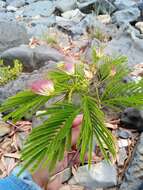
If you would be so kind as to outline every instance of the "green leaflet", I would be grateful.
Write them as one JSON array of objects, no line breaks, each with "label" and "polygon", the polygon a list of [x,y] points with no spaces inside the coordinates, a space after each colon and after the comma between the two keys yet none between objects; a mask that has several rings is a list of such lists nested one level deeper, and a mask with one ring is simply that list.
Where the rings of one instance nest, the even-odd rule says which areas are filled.
[{"label": "green leaflet", "polygon": [[107,152],[106,148],[104,148],[103,144],[107,146],[109,151],[111,154],[111,155],[115,157],[116,153],[115,142],[109,130],[105,127],[104,122],[104,115],[103,113],[95,102],[94,99],[88,96],[84,96],[83,99],[83,107],[84,119],[82,128],[81,139],[81,159],[83,163],[84,161],[84,157],[88,147],[89,149],[89,164],[91,160],[91,153],[92,149],[91,142],[93,142],[93,138],[94,136],[96,140],[101,149],[102,152],[106,159],[109,161],[110,158],[106,152]]},{"label": "green leaflet", "polygon": [[37,163],[40,158],[40,154],[43,154],[43,157],[45,157],[45,163],[49,164],[50,166],[52,163],[52,168],[54,167],[57,161],[62,159],[64,154],[64,152],[66,149],[66,138],[69,137],[69,133],[71,130],[72,123],[76,116],[80,113],[80,109],[77,108],[71,104],[59,104],[52,106],[47,110],[47,115],[49,109],[49,119],[43,123],[44,124],[34,129],[33,130],[28,139],[22,152],[22,160],[25,161],[24,168],[25,169],[31,165],[31,159],[34,164],[34,169],[33,166],[31,170],[36,169]]},{"label": "green leaflet", "polygon": [[[120,111],[126,107],[135,107],[139,108],[143,106],[143,79],[137,83],[134,82],[124,83],[123,79],[129,75],[130,71],[127,66],[127,59],[122,56],[115,58],[110,57],[103,54],[100,48],[98,52],[94,47],[92,54],[92,60],[91,64],[75,63],[75,73],[69,73],[59,68],[50,70],[47,75],[48,79],[52,80],[55,92],[52,92],[51,96],[44,96],[36,94],[29,90],[21,92],[14,96],[7,99],[0,107],[0,112],[9,112],[4,118],[6,120],[11,119],[14,121],[20,120],[25,114],[35,114],[37,110],[44,110],[44,112],[37,117],[47,116],[47,120],[45,121],[39,127],[33,129],[27,140],[23,149],[21,158],[24,164],[24,165],[20,173],[29,166],[33,172],[41,163],[44,167],[47,164],[52,166],[48,169],[52,170],[58,161],[63,159],[65,150],[70,150],[71,146],[72,129],[71,127],[74,120],[78,114],[83,114],[83,120],[78,141],[78,146],[80,154],[80,158],[83,164],[85,155],[88,151],[88,162],[90,167],[92,158],[93,140],[95,137],[96,142],[100,148],[103,155],[109,161],[111,157],[116,157],[116,148],[115,144],[116,142],[111,133],[106,127],[104,123],[105,117],[103,111],[105,107],[113,110]],[[48,101],[48,107],[43,107]]]},{"label": "green leaflet", "polygon": [[[43,105],[48,101],[50,97],[42,96],[32,93],[34,92],[28,91],[23,91],[25,92],[21,92],[16,95],[12,97],[11,97],[4,102],[0,107],[0,112],[9,111],[11,111],[11,113],[10,113],[4,117],[4,120],[9,120],[7,119],[12,118],[15,122],[21,119],[24,115],[30,111],[32,111],[34,113]],[[13,110],[15,111],[12,111]]]}]

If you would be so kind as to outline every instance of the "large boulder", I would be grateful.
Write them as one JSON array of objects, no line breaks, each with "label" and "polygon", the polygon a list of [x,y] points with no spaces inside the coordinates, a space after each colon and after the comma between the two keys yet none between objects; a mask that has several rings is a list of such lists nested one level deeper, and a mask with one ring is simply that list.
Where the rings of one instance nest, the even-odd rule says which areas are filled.
[{"label": "large boulder", "polygon": [[125,9],[115,12],[112,18],[113,22],[118,24],[119,25],[126,24],[137,20],[140,15],[140,10],[136,7],[132,7]]},{"label": "large boulder", "polygon": [[76,8],[77,6],[77,1],[75,0],[69,0],[71,1],[64,0],[60,0],[56,2],[56,8],[62,12],[65,12]]},{"label": "large boulder", "polygon": [[[6,22],[10,22],[8,21],[12,22],[16,22],[16,18],[15,17],[14,12],[6,12],[6,10],[4,11],[0,11],[0,22],[5,21]],[[5,9],[7,8],[2,8]],[[9,24],[8,25],[9,27]]]},{"label": "large boulder", "polygon": [[51,1],[37,1],[39,2],[35,2],[30,4],[23,9],[24,10],[23,15],[26,17],[34,17],[39,15],[42,16],[46,17],[52,15],[53,11],[54,13],[55,8],[54,3]]},{"label": "large boulder", "polygon": [[108,43],[105,49],[105,53],[109,54],[110,55],[117,55],[115,56],[123,55],[127,56],[128,60],[129,67],[131,67],[132,69],[133,66],[142,62],[143,43],[143,39],[140,39],[139,31],[137,30],[136,30],[129,25],[128,26],[121,30],[116,36],[113,40]]},{"label": "large boulder", "polygon": [[20,7],[24,6],[26,2],[24,1],[26,0],[15,0],[11,1],[13,0],[8,0],[8,4],[11,6],[19,8]]},{"label": "large boulder", "polygon": [[14,22],[4,21],[0,21],[0,53],[10,48],[18,46],[22,44],[27,44],[29,40],[28,35],[26,29],[22,26]]},{"label": "large boulder", "polygon": [[119,9],[120,10],[128,8],[132,6],[136,5],[136,2],[131,0],[123,0],[125,1],[121,0],[116,0],[114,3],[118,10]]},{"label": "large boulder", "polygon": [[81,20],[81,22],[77,23],[79,24],[73,25],[68,29],[72,32],[73,35],[81,35],[85,33],[88,29],[93,29],[93,32],[97,30],[104,32],[102,33],[106,33],[107,31],[107,34],[109,30],[110,32],[110,27],[107,26],[101,23],[98,19],[96,15],[92,14],[88,14],[86,17]]},{"label": "large boulder", "polygon": [[30,72],[36,69],[38,69],[45,65],[47,62],[48,61],[55,61],[57,62],[62,61],[64,60],[64,56],[55,49],[45,45],[38,46],[34,48],[30,48],[29,46],[25,45],[21,45],[21,46],[13,48],[10,49],[2,53],[0,58],[2,58],[5,62],[5,64],[12,64],[13,60],[16,59],[20,60],[23,64],[24,70]]},{"label": "large boulder", "polygon": [[116,10],[116,7],[108,0],[91,0],[87,1],[84,1],[80,3],[78,3],[78,7],[83,13],[87,13],[87,14],[92,12],[94,11],[98,14],[100,13],[105,14],[109,13],[110,14]]}]

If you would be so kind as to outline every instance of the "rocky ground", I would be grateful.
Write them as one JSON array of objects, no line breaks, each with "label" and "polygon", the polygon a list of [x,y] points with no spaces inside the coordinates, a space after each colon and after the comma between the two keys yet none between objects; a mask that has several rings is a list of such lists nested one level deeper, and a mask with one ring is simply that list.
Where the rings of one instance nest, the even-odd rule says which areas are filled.
[{"label": "rocky ground", "polygon": [[[131,67],[140,65],[132,77],[143,76],[142,54],[143,50],[143,2],[138,0],[69,0],[71,1],[63,0],[0,0],[0,58],[4,60],[6,64],[11,65],[13,59],[19,59],[23,64],[24,72],[14,81],[10,82],[4,86],[0,87],[0,104],[8,97],[13,95],[27,87],[33,81],[42,77],[48,69],[55,66],[57,62],[70,60],[72,56],[77,57],[82,55],[89,63],[91,59],[91,47],[104,47],[104,52],[114,56],[122,54],[128,56],[128,65]],[[116,189],[127,190],[129,186],[131,190],[136,190],[142,181],[143,173],[142,143],[143,139],[143,135],[140,136],[140,140],[136,150],[135,155],[125,176],[123,184],[121,185],[124,176],[124,172],[127,168],[128,164],[131,159],[131,153],[138,138],[138,134],[118,128],[116,131],[116,122],[113,126],[119,143],[119,158],[116,166],[108,166],[104,161],[97,164],[93,165],[92,172],[88,174],[86,166],[80,168],[69,182],[69,184],[75,185],[79,184],[88,186],[92,189],[112,187]],[[4,144],[9,142],[13,131],[9,131],[9,127],[3,128],[4,123],[0,123],[1,128],[0,131],[0,150],[7,145]],[[14,166],[16,161],[19,157],[18,152],[19,148],[14,151],[10,149],[6,151],[6,158],[12,157],[14,160],[12,166]],[[30,130],[30,124],[24,123],[19,126],[29,126],[23,130],[24,135]],[[3,153],[0,152],[0,170],[3,166]],[[7,171],[10,171],[11,166],[7,165]],[[7,173],[2,173],[1,176],[7,175]],[[13,158],[11,152],[15,153]],[[4,135],[9,141],[5,140]],[[16,144],[16,148],[20,146]]]}]

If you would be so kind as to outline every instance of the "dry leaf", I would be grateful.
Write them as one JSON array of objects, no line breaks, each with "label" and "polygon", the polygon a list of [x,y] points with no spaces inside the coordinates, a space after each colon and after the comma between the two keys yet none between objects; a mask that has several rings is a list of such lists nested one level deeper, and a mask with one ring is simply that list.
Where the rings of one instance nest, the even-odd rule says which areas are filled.
[{"label": "dry leaf", "polygon": [[30,40],[29,45],[30,48],[35,48],[35,47],[40,45],[39,40],[35,39],[37,38],[32,37]]},{"label": "dry leaf", "polygon": [[117,129],[118,127],[118,125],[117,124],[105,123],[105,126],[110,129]]},{"label": "dry leaf", "polygon": [[17,151],[16,153],[6,153],[5,152],[4,157],[15,158],[16,159],[20,159],[20,155]]}]

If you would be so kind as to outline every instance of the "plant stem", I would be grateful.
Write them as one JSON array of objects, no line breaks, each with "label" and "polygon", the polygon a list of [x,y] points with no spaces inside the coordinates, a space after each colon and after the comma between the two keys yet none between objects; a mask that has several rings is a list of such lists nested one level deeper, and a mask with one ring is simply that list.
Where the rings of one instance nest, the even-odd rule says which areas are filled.
[{"label": "plant stem", "polygon": [[101,109],[101,103],[98,91],[98,87],[96,85],[95,89],[96,91],[97,103],[98,105]]}]

